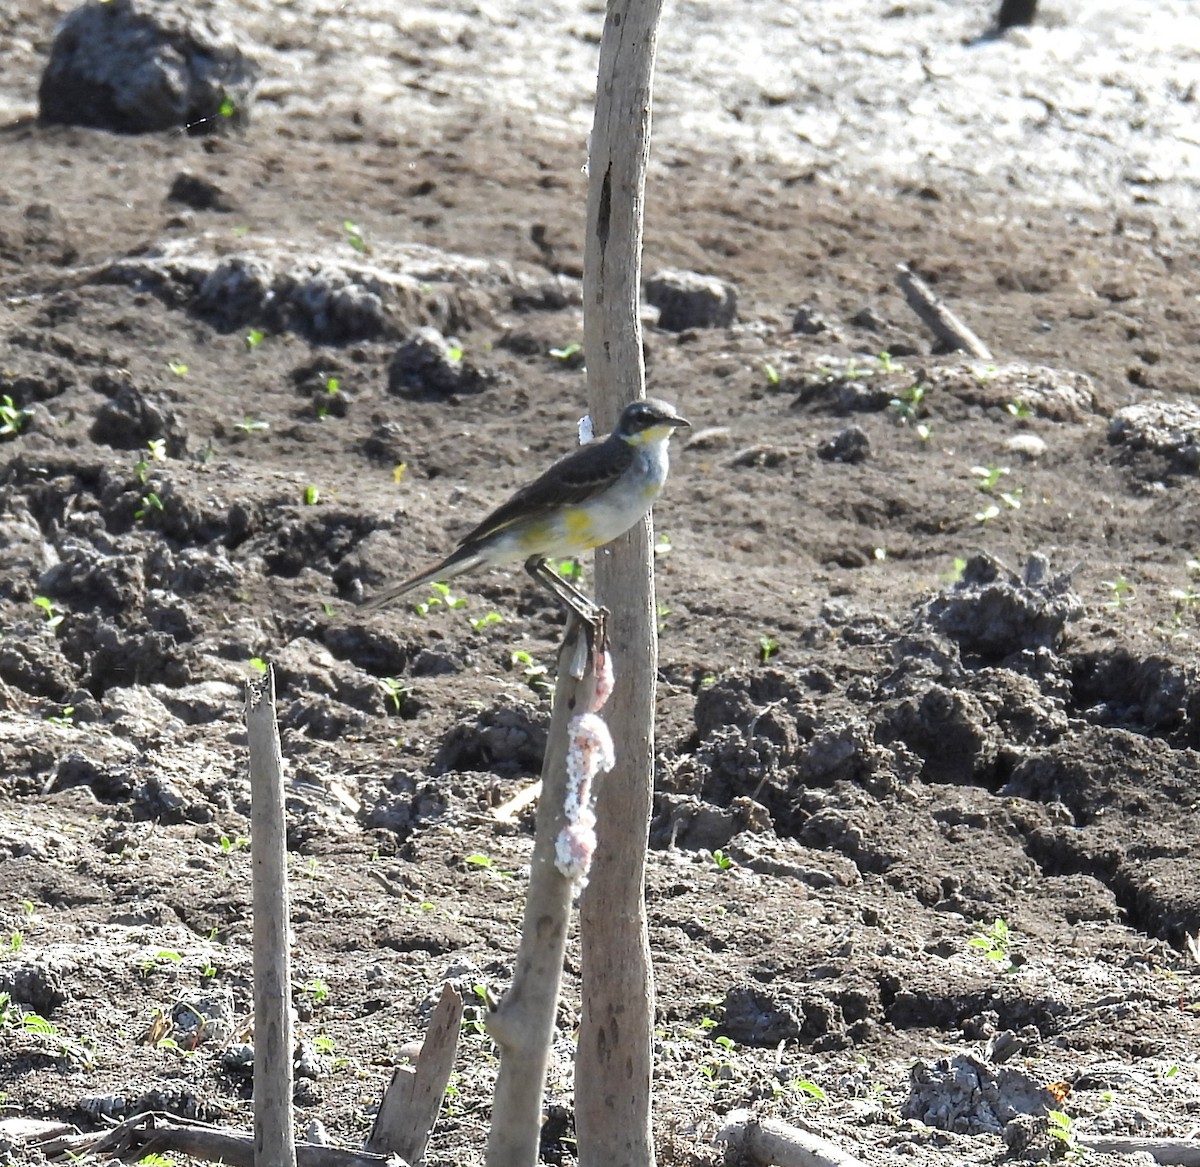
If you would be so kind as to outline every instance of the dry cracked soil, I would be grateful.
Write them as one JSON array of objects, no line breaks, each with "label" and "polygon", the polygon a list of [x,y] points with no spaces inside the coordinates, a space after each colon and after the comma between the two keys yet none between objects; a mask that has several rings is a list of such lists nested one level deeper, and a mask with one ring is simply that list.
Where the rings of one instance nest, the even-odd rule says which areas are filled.
[{"label": "dry cracked soil", "polygon": [[[1200,28],[1190,3],[1059,3],[1034,27],[983,40],[992,5],[931,0],[667,6],[661,42],[644,270],[693,269],[738,287],[733,324],[669,329],[650,312],[645,337],[650,389],[692,419],[655,515],[661,664],[647,896],[657,989],[655,1140],[663,1167],[719,1163],[713,1136],[734,1107],[814,1126],[869,1164],[1106,1157],[1047,1135],[1045,1108],[1066,1111],[1074,1135],[1194,1136],[1200,1121],[1200,694],[1195,656],[1200,617],[1196,67]],[[382,1089],[448,977],[470,1000],[454,1085],[426,1160],[436,1166],[481,1163],[496,1059],[478,1021],[476,985],[502,992],[511,973],[532,827],[492,813],[538,774],[560,613],[518,570],[485,573],[365,618],[354,600],[442,554],[481,514],[572,443],[586,395],[578,356],[585,141],[602,5],[268,4],[209,5],[264,70],[251,124],[231,135],[121,134],[36,122],[38,80],[65,4],[37,2],[0,11],[0,681],[0,1091],[8,1113],[98,1128],[145,1105],[248,1128],[251,936],[243,685],[263,660],[276,668],[288,791],[302,1119],[358,1146]],[[544,1161],[573,1162],[571,1049],[579,1014],[577,945],[572,940],[547,1099]],[[992,361],[939,353],[894,286],[899,261],[917,268],[991,347]]]}]

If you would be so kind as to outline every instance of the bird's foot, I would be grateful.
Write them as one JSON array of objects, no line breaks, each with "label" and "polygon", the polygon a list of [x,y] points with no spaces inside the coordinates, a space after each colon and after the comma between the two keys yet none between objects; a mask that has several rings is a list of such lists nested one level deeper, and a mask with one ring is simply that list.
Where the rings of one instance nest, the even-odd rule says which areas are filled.
[{"label": "bird's foot", "polygon": [[606,625],[608,610],[598,605],[589,597],[555,572],[543,557],[534,557],[525,562],[525,569],[530,576],[554,596],[568,611],[572,613],[584,624],[588,631],[588,647],[592,653],[605,651],[607,646]]}]

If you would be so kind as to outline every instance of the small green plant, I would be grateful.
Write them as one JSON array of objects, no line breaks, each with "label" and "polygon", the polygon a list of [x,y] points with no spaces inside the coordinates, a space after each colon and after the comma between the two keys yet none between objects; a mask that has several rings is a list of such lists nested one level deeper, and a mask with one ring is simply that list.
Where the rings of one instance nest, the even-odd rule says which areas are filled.
[{"label": "small green plant", "polygon": [[552,348],[548,350],[548,356],[564,362],[569,360],[582,351],[583,345],[577,342],[573,342],[564,346]]},{"label": "small green plant", "polygon": [[889,401],[888,407],[897,423],[901,425],[909,425],[917,421],[922,411],[927,388],[924,384],[918,382],[910,386]]},{"label": "small green plant", "polygon": [[135,520],[144,521],[148,515],[154,512],[164,512],[164,505],[160,496],[154,491],[149,491],[142,496],[139,508],[134,514]]},{"label": "small green plant", "polygon": [[164,967],[181,964],[183,960],[182,954],[172,950],[159,950],[144,958],[140,966],[140,973],[143,978],[147,977],[152,973]]},{"label": "small green plant", "polygon": [[305,506],[316,506],[321,500],[321,493],[319,487],[309,484],[305,489],[303,499]]},{"label": "small green plant", "polygon": [[47,624],[52,629],[57,629],[62,623],[65,617],[61,611],[50,599],[44,596],[37,596],[31,601],[35,606],[42,610]]},{"label": "small green plant", "polygon": [[245,342],[248,349],[252,351],[261,345],[266,336],[264,331],[256,328],[252,328],[245,334]]},{"label": "small green plant", "polygon": [[247,416],[241,422],[235,423],[234,428],[245,433],[252,433],[260,431],[264,431],[270,428],[269,423],[263,420],[254,419]]},{"label": "small green plant", "polygon": [[661,557],[670,554],[673,550],[673,545],[669,535],[665,533],[660,533],[654,546],[653,552],[656,557]]},{"label": "small green plant", "polygon": [[303,986],[302,992],[309,997],[314,1005],[323,1005],[330,996],[329,986],[320,978],[314,977]]},{"label": "small green plant", "polygon": [[474,853],[465,857],[464,861],[468,866],[491,872],[502,878],[513,879],[513,873],[501,868],[491,856],[478,853]]},{"label": "small green plant", "polygon": [[1125,577],[1121,576],[1114,580],[1107,580],[1101,581],[1103,587],[1109,590],[1110,594],[1108,606],[1115,609],[1122,609],[1134,594],[1134,589]]},{"label": "small green plant", "polygon": [[400,713],[403,702],[412,692],[411,688],[403,683],[396,677],[379,678],[378,682],[386,700],[392,704],[394,712]]},{"label": "small green plant", "polygon": [[10,933],[7,944],[7,951],[9,955],[16,955],[21,951],[24,945],[24,937],[20,931],[15,930]]},{"label": "small green plant", "polygon": [[989,927],[980,931],[968,941],[969,946],[978,950],[989,960],[1007,963],[1011,971],[1013,966],[1012,953],[1015,942],[1007,922],[1001,917],[996,917]]},{"label": "small green plant", "polygon": [[822,1103],[828,1102],[828,1097],[825,1091],[818,1085],[810,1080],[804,1079],[793,1079],[788,1083],[788,1087],[798,1094],[802,1095]]},{"label": "small green plant", "polygon": [[779,651],[780,646],[776,639],[767,635],[761,635],[758,641],[758,656],[760,664],[767,664]]},{"label": "small green plant", "polygon": [[73,718],[76,708],[72,705],[62,706],[61,713],[54,715],[47,715],[46,722],[62,727],[70,727],[74,725]]},{"label": "small green plant", "polygon": [[314,1037],[313,1042],[314,1048],[320,1053],[325,1056],[332,1056],[335,1051],[336,1047],[334,1040],[327,1035],[322,1034]]},{"label": "small green plant", "polygon": [[269,666],[266,661],[258,657],[254,657],[249,659],[248,663],[251,668],[261,674],[267,674]]},{"label": "small green plant", "polygon": [[218,108],[219,117],[230,119],[234,117],[237,111],[236,103],[229,97],[225,97]]},{"label": "small green plant", "polygon": [[439,582],[435,582],[431,584],[433,592],[426,600],[415,604],[414,609],[418,615],[424,617],[436,606],[443,605],[451,609],[460,609],[466,607],[468,602],[465,597],[454,596],[449,585]]},{"label": "small green plant", "polygon": [[1034,410],[1022,399],[1019,398],[1015,401],[1007,403],[1005,408],[1009,414],[1015,418],[1022,419],[1028,418],[1034,415]]},{"label": "small green plant", "polygon": [[727,855],[722,850],[718,849],[712,852],[712,858],[717,868],[721,871],[727,871],[736,866],[734,860]]},{"label": "small green plant", "polygon": [[483,616],[477,619],[471,619],[470,622],[474,631],[478,632],[482,631],[491,625],[503,622],[503,618],[498,612],[490,611]]},{"label": "small green plant", "polygon": [[554,569],[561,578],[571,583],[577,583],[583,578],[583,567],[581,562],[578,558],[563,559],[556,563]]},{"label": "small green plant", "polygon": [[345,219],[342,225],[346,241],[354,250],[364,255],[370,254],[371,248],[360,227],[351,220]]},{"label": "small green plant", "polygon": [[236,852],[250,847],[250,840],[247,836],[237,835],[232,838],[222,835],[219,841],[218,845],[223,855],[228,856]]},{"label": "small green plant", "polygon": [[904,367],[893,359],[892,355],[888,351],[884,350],[879,353],[877,359],[880,367],[880,371],[886,374],[900,373],[904,372]]},{"label": "small green plant", "polygon": [[1080,1145],[1073,1118],[1064,1111],[1046,1110],[1047,1134],[1059,1143],[1063,1158],[1069,1162],[1077,1162],[1083,1158],[1085,1149]]},{"label": "small green plant", "polygon": [[11,396],[5,395],[0,398],[0,437],[16,436],[22,431],[33,415],[29,410],[16,406]]},{"label": "small green plant", "polygon": [[780,375],[776,367],[771,362],[763,362],[763,370],[768,384],[772,387],[777,387],[780,382]]},{"label": "small green plant", "polygon": [[976,485],[980,491],[991,492],[997,485],[1001,478],[1010,474],[1010,468],[1001,466],[990,467],[984,466],[972,466],[970,472],[979,479]]},{"label": "small green plant", "polygon": [[521,668],[526,682],[533,691],[541,695],[547,692],[550,688],[546,667],[538,663],[531,654],[523,650],[514,650],[511,654],[511,665],[515,668]]},{"label": "small green plant", "polygon": [[189,371],[189,366],[184,362],[175,360],[167,361],[167,368],[176,376],[181,378],[187,375]]}]

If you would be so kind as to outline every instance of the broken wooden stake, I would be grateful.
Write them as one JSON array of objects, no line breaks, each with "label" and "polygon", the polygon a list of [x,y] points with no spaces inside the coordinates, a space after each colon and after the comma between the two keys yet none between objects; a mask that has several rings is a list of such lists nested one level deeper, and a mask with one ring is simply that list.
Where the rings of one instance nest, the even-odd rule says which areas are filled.
[{"label": "broken wooden stake", "polygon": [[897,282],[908,304],[930,330],[941,345],[951,351],[962,351],[981,360],[991,361],[993,357],[990,351],[978,336],[946,306],[927,284],[912,272],[905,263],[897,265]]}]

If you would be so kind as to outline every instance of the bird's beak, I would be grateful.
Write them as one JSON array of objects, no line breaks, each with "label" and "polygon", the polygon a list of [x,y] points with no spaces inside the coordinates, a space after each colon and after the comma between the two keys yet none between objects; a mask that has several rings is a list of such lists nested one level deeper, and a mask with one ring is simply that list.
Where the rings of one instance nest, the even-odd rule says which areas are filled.
[{"label": "bird's beak", "polygon": [[677,428],[690,428],[691,424],[687,419],[680,416],[676,416],[671,420],[670,424]]}]

